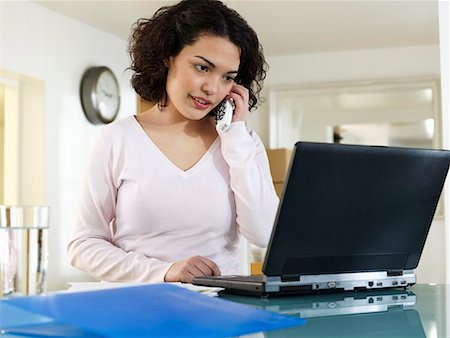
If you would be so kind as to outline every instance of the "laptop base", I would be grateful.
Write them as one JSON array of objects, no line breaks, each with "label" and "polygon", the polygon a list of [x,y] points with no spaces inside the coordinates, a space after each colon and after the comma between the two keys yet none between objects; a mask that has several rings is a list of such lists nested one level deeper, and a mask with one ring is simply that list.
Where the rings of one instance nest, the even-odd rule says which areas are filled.
[{"label": "laptop base", "polygon": [[262,275],[256,276],[234,276],[200,277],[194,278],[193,284],[214,287],[223,287],[225,292],[235,294],[265,297],[270,296],[283,296],[302,295],[316,293],[367,290],[375,290],[389,288],[406,288],[416,283],[416,276],[412,270],[406,270],[401,273],[391,274],[385,271],[379,272],[364,272],[333,274],[309,275],[301,276],[296,280],[285,281],[280,277],[271,277]]}]

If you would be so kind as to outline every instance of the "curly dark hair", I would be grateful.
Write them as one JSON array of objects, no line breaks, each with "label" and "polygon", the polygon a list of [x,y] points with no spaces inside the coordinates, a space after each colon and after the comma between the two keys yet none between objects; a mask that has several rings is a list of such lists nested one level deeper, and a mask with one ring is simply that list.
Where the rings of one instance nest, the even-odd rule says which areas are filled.
[{"label": "curly dark hair", "polygon": [[249,90],[249,111],[257,105],[268,66],[256,33],[238,13],[218,0],[184,0],[174,5],[161,7],[150,19],[140,18],[133,26],[133,31],[129,41],[129,51],[132,62],[130,68],[133,72],[131,83],[136,92],[145,100],[157,103],[162,107],[166,107],[167,101],[166,82],[168,70],[166,66],[168,59],[177,56],[186,45],[192,45],[203,34],[209,34],[220,37],[225,37],[238,47],[240,51],[240,64],[237,76],[235,81]]}]

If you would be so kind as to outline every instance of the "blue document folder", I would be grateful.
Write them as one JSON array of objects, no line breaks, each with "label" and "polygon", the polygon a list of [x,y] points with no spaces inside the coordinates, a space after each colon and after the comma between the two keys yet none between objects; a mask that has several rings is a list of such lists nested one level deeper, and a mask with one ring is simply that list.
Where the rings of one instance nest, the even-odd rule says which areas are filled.
[{"label": "blue document folder", "polygon": [[22,297],[4,300],[6,304],[52,318],[59,323],[70,325],[105,337],[229,337],[302,325],[305,321],[299,318],[272,313],[222,299],[207,296],[169,284],[155,284],[94,291],[52,294],[44,296]]}]

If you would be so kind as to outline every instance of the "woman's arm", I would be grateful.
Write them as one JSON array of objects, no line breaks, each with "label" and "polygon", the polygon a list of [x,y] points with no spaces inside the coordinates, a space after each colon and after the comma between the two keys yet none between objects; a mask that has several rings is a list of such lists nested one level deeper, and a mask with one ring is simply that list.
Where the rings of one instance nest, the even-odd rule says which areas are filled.
[{"label": "woman's arm", "polygon": [[[76,217],[74,233],[68,246],[68,253],[73,266],[101,280],[119,282],[162,282],[167,271],[170,267],[171,263],[148,257],[138,252],[127,252],[113,243],[111,228],[114,224],[117,192],[120,187],[120,172],[124,164],[120,150],[114,151],[114,132],[109,129],[109,133],[103,130],[89,156],[83,177],[79,202]],[[116,140],[124,136],[115,134]]]},{"label": "woman's arm", "polygon": [[267,247],[279,202],[274,188],[270,171],[269,164],[266,152],[262,142],[256,134],[246,128],[245,122],[241,121],[233,122],[229,130],[225,133],[220,134],[222,146],[222,154],[230,168],[230,184],[235,197],[237,221],[240,227],[240,232],[254,244],[261,247]]}]

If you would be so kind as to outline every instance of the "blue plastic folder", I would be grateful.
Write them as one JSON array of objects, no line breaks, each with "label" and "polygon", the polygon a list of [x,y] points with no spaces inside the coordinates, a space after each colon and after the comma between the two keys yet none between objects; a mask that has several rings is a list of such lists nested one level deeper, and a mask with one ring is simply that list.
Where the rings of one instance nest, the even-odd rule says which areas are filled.
[{"label": "blue plastic folder", "polygon": [[41,315],[52,318],[57,322],[81,329],[104,337],[229,337],[302,325],[305,320],[298,318],[269,312],[214,297],[210,297],[169,284],[148,285],[72,293],[61,293],[44,296],[22,297],[5,300],[6,305],[11,305]]}]

